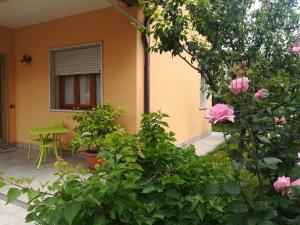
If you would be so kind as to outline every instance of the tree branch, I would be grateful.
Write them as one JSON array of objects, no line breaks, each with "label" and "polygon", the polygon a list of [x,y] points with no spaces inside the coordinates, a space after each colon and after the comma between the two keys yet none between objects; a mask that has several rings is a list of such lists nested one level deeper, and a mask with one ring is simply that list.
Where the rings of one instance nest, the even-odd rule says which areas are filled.
[{"label": "tree branch", "polygon": [[200,73],[199,67],[198,69],[196,66],[195,66],[190,62],[185,58],[187,57],[185,57],[180,54],[178,54],[179,57],[184,60],[187,64]]}]

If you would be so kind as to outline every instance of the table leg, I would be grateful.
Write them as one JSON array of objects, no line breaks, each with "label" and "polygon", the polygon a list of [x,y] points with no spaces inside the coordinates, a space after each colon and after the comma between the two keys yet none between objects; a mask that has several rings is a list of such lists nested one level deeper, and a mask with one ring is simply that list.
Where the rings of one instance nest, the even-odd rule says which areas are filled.
[{"label": "table leg", "polygon": [[40,144],[39,142],[40,148],[38,156],[36,163],[36,169],[39,169],[41,165],[42,162],[46,156],[45,157],[44,143],[44,139],[43,135],[40,135]]},{"label": "table leg", "polygon": [[36,169],[38,170],[40,167],[44,157],[44,148],[43,143],[41,146],[40,144],[40,149],[38,157],[36,163]]}]

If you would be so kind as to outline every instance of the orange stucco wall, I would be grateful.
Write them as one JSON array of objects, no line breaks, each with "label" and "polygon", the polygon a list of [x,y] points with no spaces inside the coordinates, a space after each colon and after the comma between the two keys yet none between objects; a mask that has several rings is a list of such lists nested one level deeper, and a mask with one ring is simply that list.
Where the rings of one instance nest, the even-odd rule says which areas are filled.
[{"label": "orange stucco wall", "polygon": [[[17,142],[26,143],[28,135],[28,130],[33,127],[46,126],[48,120],[62,120],[71,131],[74,125],[71,119],[72,112],[54,112],[50,111],[49,102],[49,49],[92,42],[103,42],[103,85],[104,101],[116,107],[121,107],[125,113],[120,122],[126,127],[129,132],[135,132],[137,128],[137,115],[141,112],[137,112],[136,84],[138,71],[137,66],[137,31],[132,25],[128,19],[113,8],[107,8],[92,12],[35,25],[15,30],[14,34],[16,83],[16,125],[17,123],[16,136]],[[17,58],[25,54],[32,56],[32,63],[28,65],[21,64]],[[71,133],[63,140],[67,143],[71,137]],[[130,9],[132,15],[136,15],[136,9]]]},{"label": "orange stucco wall", "polygon": [[151,110],[154,111],[159,110],[170,115],[169,121],[170,129],[176,133],[176,138],[178,143],[181,143],[208,132],[211,130],[211,126],[204,117],[207,110],[200,109],[200,77],[199,73],[187,65],[183,60],[178,57],[173,58],[170,54],[163,53],[165,54],[152,53],[150,58],[151,62]]},{"label": "orange stucco wall", "polygon": [[10,104],[14,104],[15,102],[15,93],[14,62],[14,54],[13,35],[13,31],[10,29],[4,27],[0,27],[0,55],[4,55],[5,57],[6,69],[7,85],[7,89],[6,104],[5,106],[7,110],[6,118],[5,119],[9,128],[7,131],[6,138],[9,142],[14,142],[16,141],[15,118],[15,109],[9,107]]}]

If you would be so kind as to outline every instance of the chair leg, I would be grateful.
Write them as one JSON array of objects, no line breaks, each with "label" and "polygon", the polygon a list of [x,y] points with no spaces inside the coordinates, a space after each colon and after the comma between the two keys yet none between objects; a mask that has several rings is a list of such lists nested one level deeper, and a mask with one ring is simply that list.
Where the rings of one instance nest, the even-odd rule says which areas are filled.
[{"label": "chair leg", "polygon": [[45,164],[46,163],[46,159],[47,157],[48,151],[47,147],[42,148],[44,149],[44,154],[43,163]]}]

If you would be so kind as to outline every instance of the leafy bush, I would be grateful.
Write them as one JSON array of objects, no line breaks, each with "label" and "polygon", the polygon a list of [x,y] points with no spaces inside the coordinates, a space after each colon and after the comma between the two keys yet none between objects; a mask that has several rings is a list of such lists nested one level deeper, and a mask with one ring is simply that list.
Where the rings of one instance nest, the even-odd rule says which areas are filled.
[{"label": "leafy bush", "polygon": [[[88,174],[84,171],[77,175],[64,163],[59,164],[59,179],[48,187],[48,193],[39,193],[31,199],[27,221],[34,221],[39,225],[49,224],[54,225],[109,225],[118,224],[145,225],[176,224],[180,225],[187,224],[224,224],[224,209],[231,197],[222,194],[225,183],[229,189],[233,178],[228,162],[215,161],[215,157],[199,157],[195,155],[195,150],[193,146],[185,147],[177,147],[174,143],[174,134],[166,131],[167,124],[162,121],[166,114],[152,113],[143,117],[142,128],[138,136],[126,134],[122,131],[117,131],[107,135],[105,141],[110,151],[102,151],[98,154],[105,159],[105,166],[97,169],[92,174]],[[30,189],[23,189],[24,193]]]},{"label": "leafy bush", "polygon": [[74,152],[85,150],[92,150],[97,151],[103,146],[102,142],[106,135],[115,131],[121,128],[118,122],[118,120],[122,113],[122,111],[118,109],[115,109],[109,105],[104,105],[100,106],[96,106],[91,110],[76,113],[72,119],[78,123],[74,130],[75,131],[75,135],[71,143],[71,147]]}]

